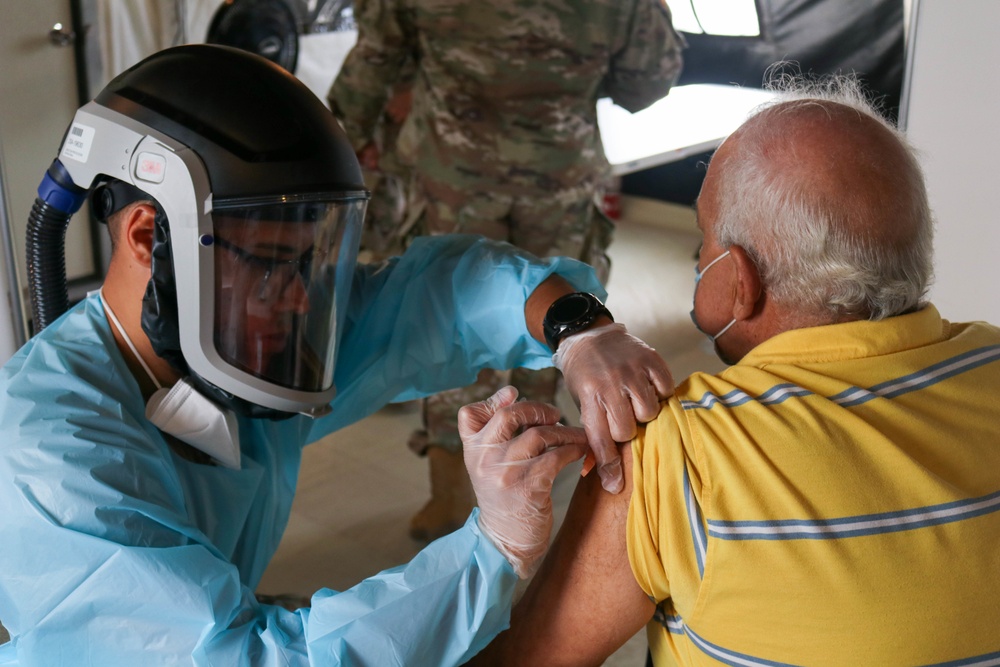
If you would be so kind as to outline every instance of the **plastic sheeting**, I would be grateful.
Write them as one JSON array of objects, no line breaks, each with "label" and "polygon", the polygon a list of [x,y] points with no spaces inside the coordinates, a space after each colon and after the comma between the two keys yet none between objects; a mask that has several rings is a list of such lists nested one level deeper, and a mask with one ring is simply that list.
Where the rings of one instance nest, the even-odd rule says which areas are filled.
[{"label": "plastic sheeting", "polygon": [[169,47],[183,44],[204,42],[212,16],[223,0],[89,0],[96,15],[100,62],[100,75],[91,68],[93,80],[89,82],[91,90],[95,94],[115,76],[152,53]]}]

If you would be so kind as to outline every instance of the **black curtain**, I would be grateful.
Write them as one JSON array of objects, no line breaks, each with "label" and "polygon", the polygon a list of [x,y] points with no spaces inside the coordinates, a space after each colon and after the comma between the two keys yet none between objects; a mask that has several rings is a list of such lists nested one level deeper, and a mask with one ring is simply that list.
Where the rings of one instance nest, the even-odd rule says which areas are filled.
[{"label": "black curtain", "polygon": [[[888,117],[895,121],[898,115],[904,66],[903,0],[757,0],[761,36],[755,37],[734,37],[683,33],[689,47],[684,52],[684,66],[678,85],[698,83],[737,84],[746,87],[763,87],[766,70],[776,61],[796,62],[793,70],[806,74],[854,73],[862,80],[873,99],[879,103]],[[623,177],[623,192],[690,204],[697,195],[710,153],[672,165],[666,165]]]},{"label": "black curtain", "polygon": [[892,115],[898,113],[904,61],[903,0],[756,0],[762,29],[760,37],[740,38],[698,34],[685,34],[689,47],[685,52],[685,64],[679,83],[737,83],[744,86],[761,87],[765,71],[772,63],[782,60],[797,61],[803,73],[857,73],[876,96],[884,97],[886,108]]}]

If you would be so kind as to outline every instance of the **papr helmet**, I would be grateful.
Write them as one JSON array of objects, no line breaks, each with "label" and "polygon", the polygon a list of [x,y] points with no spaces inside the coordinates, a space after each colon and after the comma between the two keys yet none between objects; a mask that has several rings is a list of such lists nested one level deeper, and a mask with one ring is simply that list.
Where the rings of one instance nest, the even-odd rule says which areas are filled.
[{"label": "papr helmet", "polygon": [[[34,223],[42,228],[54,210],[64,213],[63,228],[88,191],[96,190],[109,211],[143,194],[158,206],[150,281],[143,302],[142,325],[156,352],[212,398],[252,416],[280,417],[293,413],[322,414],[334,395],[333,374],[338,339],[356,257],[359,233],[367,197],[358,162],[344,133],[324,104],[299,80],[264,58],[228,47],[192,44],[157,52],[118,76],[91,102],[80,109],[67,132],[59,155],[40,187]],[[46,304],[44,280],[37,297],[33,280],[32,302]],[[44,327],[53,317],[36,310],[36,328]]]}]

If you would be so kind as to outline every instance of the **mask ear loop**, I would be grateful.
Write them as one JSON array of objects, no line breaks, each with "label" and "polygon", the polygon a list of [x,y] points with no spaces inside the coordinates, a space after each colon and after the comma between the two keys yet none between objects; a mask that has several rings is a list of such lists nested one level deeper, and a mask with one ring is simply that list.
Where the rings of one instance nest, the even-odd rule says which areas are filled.
[{"label": "mask ear loop", "polygon": [[[240,453],[237,424],[235,414],[216,405],[201,395],[185,380],[178,382],[169,392],[162,387],[138,352],[115,314],[105,300],[102,288],[99,292],[105,312],[156,387],[156,391],[147,406],[146,415],[152,424],[166,433],[207,454],[228,468],[240,470]],[[224,433],[228,438],[217,437],[215,441],[205,441],[194,434],[184,432],[180,433],[170,427],[169,421],[177,412],[179,403],[183,404],[191,396],[199,397],[203,404],[212,405],[222,417],[222,424],[225,429]],[[167,423],[161,423],[156,414],[164,402],[174,399],[173,412],[168,414]],[[187,404],[197,403],[197,399]],[[217,435],[217,430],[211,433]]]},{"label": "mask ear loop", "polygon": [[128,335],[125,331],[119,320],[106,301],[103,295],[103,286],[99,291],[104,310],[122,337],[133,354],[137,359],[144,370],[158,391],[163,388],[139,353]]},{"label": "mask ear loop", "polygon": [[713,336],[711,336],[711,340],[714,342],[733,326],[737,321],[734,317],[723,329]]}]

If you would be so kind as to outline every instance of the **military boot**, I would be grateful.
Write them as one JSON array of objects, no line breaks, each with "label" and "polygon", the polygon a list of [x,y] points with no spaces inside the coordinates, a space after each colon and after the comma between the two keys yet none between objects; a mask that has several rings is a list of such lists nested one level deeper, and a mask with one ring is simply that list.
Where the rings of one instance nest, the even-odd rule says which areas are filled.
[{"label": "military boot", "polygon": [[464,525],[475,504],[475,498],[468,473],[465,467],[462,449],[453,451],[437,446],[431,445],[427,447],[426,454],[430,470],[431,498],[419,512],[411,518],[409,534],[413,539],[428,542],[450,533]]}]

